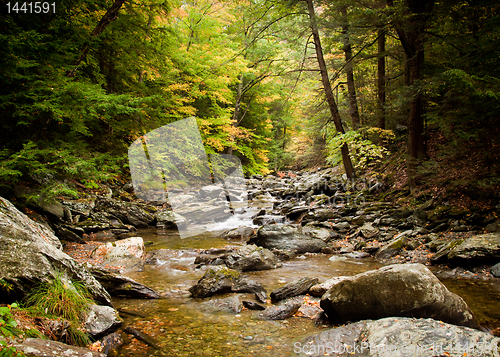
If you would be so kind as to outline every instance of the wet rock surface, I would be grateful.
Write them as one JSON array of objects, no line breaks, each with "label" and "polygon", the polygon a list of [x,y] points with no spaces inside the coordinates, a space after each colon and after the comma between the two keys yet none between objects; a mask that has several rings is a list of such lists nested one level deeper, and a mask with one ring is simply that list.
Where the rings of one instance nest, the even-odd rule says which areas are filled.
[{"label": "wet rock surface", "polygon": [[259,318],[266,320],[284,320],[292,316],[299,310],[302,305],[302,301],[299,299],[290,299],[277,306],[270,307],[266,309],[263,313],[259,314]]},{"label": "wet rock surface", "polygon": [[268,224],[270,225],[265,225],[259,229],[255,239],[251,239],[249,242],[268,249],[276,249],[281,250],[285,249],[293,251],[296,253],[315,252],[320,252],[326,245],[324,241],[320,239],[311,237],[303,233],[302,232],[302,227],[293,225],[282,225]]},{"label": "wet rock surface", "polygon": [[280,288],[275,290],[270,293],[271,301],[276,302],[289,298],[300,295],[306,294],[312,286],[318,283],[318,278],[313,278],[305,277],[295,281],[291,282]]},{"label": "wet rock surface", "polygon": [[[251,307],[267,307],[261,318],[272,320],[298,316],[314,318],[321,324],[328,323],[320,317],[322,309],[316,305],[308,305],[301,301],[303,295],[270,307],[265,288],[252,272],[264,269],[277,269],[289,259],[307,259],[315,254],[324,254],[332,259],[342,258],[357,259],[361,263],[365,257],[374,257],[382,263],[396,263],[419,262],[425,264],[452,263],[466,267],[453,270],[453,278],[490,278],[499,272],[490,265],[498,262],[498,255],[493,244],[488,251],[482,250],[481,244],[471,244],[470,238],[479,235],[480,231],[496,229],[490,213],[455,209],[446,202],[431,199],[414,207],[399,207],[391,202],[371,201],[370,192],[379,189],[367,180],[360,183],[344,179],[335,169],[263,177],[255,176],[246,180],[251,204],[266,202],[265,208],[257,209],[246,227],[235,228],[221,234],[232,246],[221,249],[189,250],[190,263],[173,263],[177,255],[162,249],[148,252],[147,257],[123,257],[122,261],[138,259],[139,265],[148,264],[147,268],[162,271],[172,270],[179,274],[207,269],[204,276],[189,291],[194,298],[214,298],[204,301],[190,298],[213,312],[238,313],[241,299],[235,294],[220,299],[220,293],[245,293],[245,299],[257,299],[262,305],[245,300]],[[215,202],[227,193],[240,201],[240,193],[225,192],[221,185],[214,185],[195,193],[177,195],[177,199],[184,202],[186,214],[182,217],[174,215],[164,202],[130,202],[115,195],[89,197],[84,200],[63,200],[54,206],[57,210],[50,213],[48,209],[41,211],[60,239],[81,243],[85,240],[114,242],[117,237],[131,237],[135,227],[157,227],[171,237],[169,230],[192,220],[190,215],[201,216],[208,222],[217,222],[228,217]],[[111,279],[106,288],[114,295],[125,296],[127,289],[145,297],[156,296],[157,292],[146,287],[136,285],[122,276],[120,282]],[[321,284],[316,284],[300,294],[307,292],[318,297],[341,284],[352,284],[353,277],[336,277]],[[363,303],[377,314],[386,309],[371,300],[376,294],[364,295],[356,289],[353,300],[357,303],[356,313],[363,311]],[[389,314],[414,316],[418,308],[399,307],[397,301],[392,301]],[[174,294],[187,296],[186,290],[196,280],[192,279],[189,285],[161,290],[162,295]],[[394,299],[401,300],[401,289],[420,284],[411,279],[411,283],[393,291]],[[446,303],[443,307],[421,308],[427,311],[448,310]],[[265,343],[266,338],[255,337],[247,343]],[[464,323],[459,316],[454,323],[475,325],[470,321]],[[371,290],[373,285],[362,283],[363,290]],[[241,315],[260,312],[240,310]],[[461,306],[459,302],[451,298],[451,305]],[[378,292],[380,299],[386,301],[382,292]],[[115,267],[121,262],[109,260]],[[87,264],[98,264],[87,258]],[[400,327],[411,329],[411,323]],[[412,291],[402,296],[417,295]],[[381,318],[377,315],[360,318]],[[494,241],[490,232],[488,241]],[[280,269],[275,273],[278,280]],[[303,276],[311,274],[305,270]]]},{"label": "wet rock surface", "polygon": [[226,267],[214,266],[207,270],[203,276],[196,285],[192,286],[189,291],[194,298],[202,298],[212,296],[212,295],[230,292],[234,283],[236,283],[240,276],[240,273]]},{"label": "wet rock surface", "polygon": [[43,357],[69,357],[67,356],[76,357],[104,357],[107,355],[86,348],[67,345],[60,342],[53,341],[35,338],[28,338],[20,344],[15,344],[16,349],[20,350],[30,356]]},{"label": "wet rock surface", "polygon": [[224,252],[211,250],[202,251],[200,255],[195,259],[195,264],[206,265],[204,264],[219,265],[223,264],[232,269],[244,272],[245,271],[253,271],[275,269],[281,266],[281,264],[278,259],[270,250],[251,244]]},{"label": "wet rock surface", "polygon": [[466,355],[477,356],[495,356],[499,354],[500,339],[481,331],[465,327],[457,326],[431,319],[419,319],[403,317],[390,317],[377,320],[366,320],[331,329],[310,337],[294,345],[297,356],[348,356],[355,355],[385,357],[424,356],[445,356],[462,357]]},{"label": "wet rock surface", "polygon": [[160,294],[154,290],[134,280],[119,273],[109,271],[105,269],[95,267],[90,269],[91,273],[112,296],[131,298],[159,298]]},{"label": "wet rock surface", "polygon": [[109,295],[97,280],[91,275],[87,269],[61,250],[62,246],[60,242],[51,230],[35,222],[19,211],[7,200],[0,197],[0,277],[13,286],[9,296],[11,300],[22,299],[31,288],[38,283],[49,283],[61,270],[67,279],[81,281],[97,301],[107,304],[111,304],[111,299]]}]

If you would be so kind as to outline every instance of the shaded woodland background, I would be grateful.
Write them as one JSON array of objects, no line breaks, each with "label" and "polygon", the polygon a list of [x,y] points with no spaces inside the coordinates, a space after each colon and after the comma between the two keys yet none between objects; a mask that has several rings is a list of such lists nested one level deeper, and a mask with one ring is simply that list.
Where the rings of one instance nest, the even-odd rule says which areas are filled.
[{"label": "shaded woodland background", "polygon": [[49,195],[79,196],[78,188],[99,189],[101,184],[128,181],[127,148],[135,139],[161,126],[194,115],[201,129],[207,153],[231,153],[240,157],[247,175],[342,164],[341,147],[348,148],[352,167],[351,177],[365,175],[384,181],[394,197],[410,194],[414,197],[445,196],[462,205],[498,205],[500,186],[500,100],[500,3],[491,0],[463,1],[408,0],[400,1],[290,1],[58,0],[55,13],[31,14],[21,10],[8,12],[4,1],[0,23],[0,146],[0,194],[10,196],[16,185],[42,184]]}]

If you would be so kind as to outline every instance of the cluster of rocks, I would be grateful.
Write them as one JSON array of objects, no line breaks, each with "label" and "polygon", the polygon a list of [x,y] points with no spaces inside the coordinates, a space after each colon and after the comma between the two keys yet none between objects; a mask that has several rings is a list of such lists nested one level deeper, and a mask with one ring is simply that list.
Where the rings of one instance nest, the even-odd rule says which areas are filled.
[{"label": "cluster of rocks", "polygon": [[[401,316],[411,318],[420,317],[426,320],[402,320],[401,324],[433,326],[435,319],[456,325],[478,328],[477,324],[470,310],[460,297],[450,293],[424,265],[396,265],[351,277],[335,277],[321,284],[314,278],[305,278],[270,293],[272,306],[267,306],[267,291],[260,283],[243,277],[242,272],[279,268],[283,261],[304,253],[340,254],[354,258],[373,256],[379,260],[428,264],[447,263],[473,266],[488,264],[494,276],[500,277],[500,264],[492,265],[500,261],[500,222],[493,211],[471,211],[450,206],[446,202],[429,200],[412,209],[397,207],[392,203],[373,200],[373,195],[383,188],[383,183],[346,180],[335,168],[315,172],[263,177],[256,175],[247,180],[249,205],[265,202],[269,208],[260,210],[253,218],[254,227],[240,227],[223,233],[221,237],[248,242],[245,246],[203,250],[197,253],[196,267],[208,269],[198,283],[189,290],[194,298],[204,298],[223,293],[239,294],[253,293],[256,301],[240,300],[240,295],[207,301],[207,308],[223,309],[239,313],[244,308],[259,310],[261,319],[285,319],[299,312],[307,316],[316,316],[318,323],[328,321],[338,324],[370,319],[379,319],[364,325],[346,325],[361,336],[378,340],[373,331],[378,322],[388,317]],[[119,266],[124,269],[138,269],[162,253],[146,255],[142,238],[130,237],[137,228],[152,226],[163,228],[181,228],[189,224],[193,212],[215,220],[214,214],[224,213],[216,204],[221,200],[241,201],[241,191],[224,190],[220,185],[212,185],[195,192],[174,195],[187,209],[185,214],[174,213],[164,202],[141,202],[112,191],[105,195],[76,200],[56,200],[48,203],[30,189],[17,189],[18,197],[30,196],[29,204],[39,213],[30,215],[36,222],[17,210],[9,201],[0,198],[0,264],[1,278],[12,287],[6,300],[12,301],[21,298],[36,284],[50,281],[59,271],[63,271],[68,281],[81,280],[102,306],[94,311],[88,325],[89,334],[101,337],[113,331],[120,324],[118,313],[111,308],[111,295],[126,297],[158,298],[157,292],[120,274],[101,268],[108,265]],[[64,253],[60,240],[82,243],[91,236],[111,238],[127,238],[101,245],[91,256],[101,265],[88,269]],[[321,307],[306,305],[302,297],[306,293],[315,296]],[[336,340],[336,332],[330,337],[320,337]],[[122,190],[132,190],[129,183]],[[392,326],[399,325],[390,319]]]},{"label": "cluster of rocks", "polygon": [[[421,264],[396,264],[352,276],[337,277],[318,285],[318,279],[306,277],[287,284],[271,292],[270,299],[265,299],[267,290],[260,284],[243,277],[241,273],[224,266],[210,267],[199,281],[189,290],[194,298],[205,298],[220,294],[244,292],[255,293],[257,302],[245,300],[239,295],[207,300],[201,305],[208,309],[240,314],[244,306],[249,310],[264,310],[255,312],[257,318],[269,320],[284,320],[294,315],[314,318],[317,324],[329,323],[343,326],[333,328],[294,344],[299,355],[338,355],[345,356],[353,354],[353,346],[363,343],[366,356],[431,355],[431,350],[416,354],[403,348],[440,348],[442,355],[462,356],[464,352],[480,356],[493,356],[500,352],[500,339],[482,331],[473,313],[461,297],[449,291],[428,268]],[[319,307],[307,303],[312,300],[306,294],[318,296]]]},{"label": "cluster of rocks", "polygon": [[[364,180],[352,181],[344,178],[333,168],[312,173],[302,173],[279,176],[254,176],[248,180],[249,196],[256,200],[265,200],[273,202],[272,209],[262,210],[255,216],[254,223],[262,227],[248,241],[271,250],[280,258],[308,252],[338,253],[357,258],[373,256],[380,260],[392,260],[396,262],[447,263],[469,266],[492,265],[500,261],[500,222],[494,210],[476,212],[451,206],[444,202],[430,199],[414,208],[397,207],[391,202],[374,201],[374,194],[384,185]],[[498,266],[490,271],[498,277]],[[280,225],[273,224],[284,221],[288,224]],[[228,237],[235,232],[227,232]]]},{"label": "cluster of rocks", "polygon": [[[159,293],[119,273],[97,268],[90,269],[63,252],[61,242],[51,229],[44,225],[36,222],[21,212],[8,201],[0,196],[0,278],[2,282],[0,300],[7,303],[22,300],[34,286],[44,283],[49,283],[55,279],[63,279],[66,285],[71,286],[76,280],[84,285],[96,301],[103,305],[91,305],[84,324],[87,333],[94,339],[104,338],[118,329],[122,324],[122,320],[118,313],[112,306],[111,296],[138,298],[159,298]],[[27,339],[15,347],[38,356],[64,356],[70,353],[74,356],[97,356],[102,354],[84,349],[69,346],[53,341],[41,341],[37,339]],[[101,254],[108,259],[120,256],[122,262],[124,256],[137,254],[144,255],[144,245],[141,238],[133,238],[125,242],[104,246],[94,254]],[[61,330],[58,336],[64,336],[69,324],[59,324]]]}]

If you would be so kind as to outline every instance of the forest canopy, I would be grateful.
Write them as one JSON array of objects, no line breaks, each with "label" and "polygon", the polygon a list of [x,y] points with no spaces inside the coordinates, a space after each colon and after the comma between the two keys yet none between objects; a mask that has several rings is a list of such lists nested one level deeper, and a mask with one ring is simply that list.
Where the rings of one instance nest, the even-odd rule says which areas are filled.
[{"label": "forest canopy", "polygon": [[[470,172],[466,179],[480,186],[498,185],[500,90],[500,5],[497,1],[373,0],[354,2],[345,1],[203,0],[57,0],[46,12],[4,4],[0,21],[0,123],[2,131],[0,153],[0,183],[3,191],[10,191],[16,183],[28,180],[42,181],[47,177],[74,180],[90,188],[100,183],[127,177],[127,149],[134,140],[161,126],[192,116],[196,117],[207,153],[235,154],[242,161],[246,175],[264,174],[290,168],[343,163],[350,178],[395,151],[406,164],[406,179],[412,191],[438,173],[446,161],[460,162],[455,169]],[[459,174],[450,184],[465,184]]]}]

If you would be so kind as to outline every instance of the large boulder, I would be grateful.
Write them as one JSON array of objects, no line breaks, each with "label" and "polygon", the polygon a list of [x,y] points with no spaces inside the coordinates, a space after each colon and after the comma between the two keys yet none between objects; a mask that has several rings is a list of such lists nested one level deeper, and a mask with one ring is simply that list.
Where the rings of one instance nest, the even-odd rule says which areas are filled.
[{"label": "large boulder", "polygon": [[449,260],[462,261],[470,261],[474,263],[478,263],[497,262],[500,258],[500,231],[491,233],[476,235],[466,239],[452,248],[447,257]]},{"label": "large boulder", "polygon": [[7,200],[0,197],[0,278],[10,284],[12,289],[2,293],[2,298],[9,301],[21,299],[36,285],[40,283],[49,283],[58,275],[63,272],[63,278],[81,281],[97,301],[108,305],[112,303],[109,295],[97,280],[90,274],[86,268],[62,251],[61,243],[53,233],[48,228],[35,222],[19,211]]},{"label": "large boulder", "polygon": [[256,271],[274,269],[282,265],[274,254],[270,250],[251,244],[252,245],[247,245],[240,248],[235,252],[227,254],[223,259],[225,263],[229,268],[241,271]]},{"label": "large boulder", "polygon": [[320,252],[322,248],[326,247],[326,243],[322,240],[318,238],[314,238],[302,233],[302,227],[299,225],[283,225],[269,224],[261,227],[258,231],[256,236],[249,241],[249,242],[268,249],[291,250],[297,253],[314,252]]},{"label": "large boulder", "polygon": [[130,224],[136,227],[146,227],[154,221],[155,217],[153,208],[149,206],[117,200],[116,199],[100,197],[96,202],[95,210],[104,212],[121,220],[123,223]]},{"label": "large boulder", "polygon": [[389,317],[378,320],[366,320],[327,330],[301,341],[295,342],[293,348],[295,355],[317,357],[327,355],[341,356],[345,357],[354,355],[380,357],[435,356],[461,357],[466,356],[489,357],[498,356],[500,339],[488,333],[465,327],[458,326],[431,319],[419,319],[403,317]]},{"label": "large boulder", "polygon": [[142,237],[132,237],[112,242],[110,242],[100,246],[91,253],[91,257],[104,266],[112,266],[127,270],[135,268],[142,269],[145,261],[146,255],[144,243]]},{"label": "large boulder", "polygon": [[331,322],[339,324],[351,321],[357,321],[367,319],[376,319],[393,316],[432,318],[457,325],[478,328],[478,324],[471,310],[461,297],[449,291],[428,268],[421,264],[394,264],[373,271],[369,271],[341,281],[330,288],[323,296],[320,304]]},{"label": "large boulder", "polygon": [[67,345],[60,342],[36,338],[28,338],[21,343],[13,346],[17,349],[31,356],[42,357],[105,357],[106,355],[102,353],[81,347]]}]

